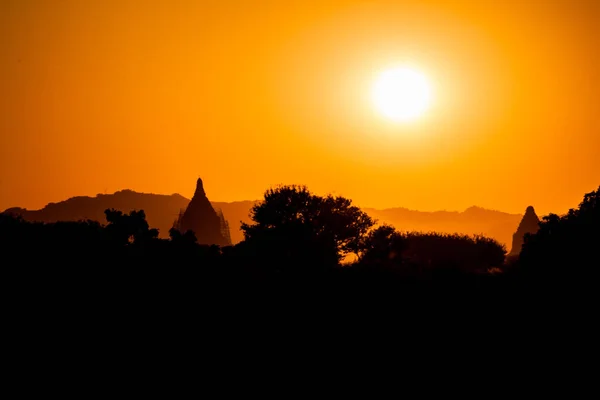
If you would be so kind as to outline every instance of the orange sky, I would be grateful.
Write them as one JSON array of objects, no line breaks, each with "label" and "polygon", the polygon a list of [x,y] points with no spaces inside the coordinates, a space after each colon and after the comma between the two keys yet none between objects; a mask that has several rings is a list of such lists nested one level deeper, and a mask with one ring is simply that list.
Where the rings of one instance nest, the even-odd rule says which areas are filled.
[{"label": "orange sky", "polygon": [[[540,213],[563,212],[579,203],[584,193],[596,189],[600,183],[600,2],[592,0],[499,1],[483,2],[247,1],[1,0],[0,11],[0,210],[13,206],[35,208],[76,195],[92,195],[128,188],[138,191],[192,196],[196,178],[201,175],[211,201],[258,199],[266,187],[281,183],[304,183],[315,192],[343,194],[362,206],[379,207],[403,206],[423,210],[461,210],[472,205],[520,213],[531,203]],[[425,116],[411,124],[390,123],[373,110],[368,92],[377,72],[406,61],[427,75],[434,88],[434,103]]]}]

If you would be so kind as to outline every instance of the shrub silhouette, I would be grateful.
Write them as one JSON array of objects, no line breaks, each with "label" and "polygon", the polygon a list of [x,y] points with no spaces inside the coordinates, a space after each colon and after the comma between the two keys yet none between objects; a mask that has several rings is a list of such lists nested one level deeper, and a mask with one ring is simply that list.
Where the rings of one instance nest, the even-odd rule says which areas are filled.
[{"label": "shrub silhouette", "polygon": [[366,267],[381,270],[393,271],[401,275],[425,278],[441,274],[445,276],[478,273],[486,273],[492,268],[502,268],[506,253],[505,247],[493,239],[478,235],[473,236],[454,234],[426,233],[416,232],[400,233],[390,226],[384,225],[372,230],[364,239],[364,251],[358,264],[361,269]]},{"label": "shrub silhouette", "polygon": [[424,270],[435,271],[453,271],[459,273],[482,273],[493,267],[502,267],[506,253],[505,247],[493,239],[478,235],[472,236],[456,234],[426,233],[411,232],[405,235],[406,249],[403,254],[406,262],[418,266]]}]

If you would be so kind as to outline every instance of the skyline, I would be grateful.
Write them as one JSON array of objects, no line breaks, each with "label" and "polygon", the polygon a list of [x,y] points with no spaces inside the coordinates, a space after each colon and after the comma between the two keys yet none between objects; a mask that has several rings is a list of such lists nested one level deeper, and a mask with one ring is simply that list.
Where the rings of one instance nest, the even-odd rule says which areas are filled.
[{"label": "skyline", "polygon": [[[148,193],[193,195],[195,178],[202,176],[210,201],[257,200],[273,184],[303,184],[316,193],[345,195],[361,206],[377,208],[402,207],[422,211],[463,210],[473,205],[521,215],[530,204],[541,216],[551,212],[562,213],[578,205],[582,194],[594,190],[600,181],[600,122],[596,116],[600,108],[600,33],[600,3],[591,1],[503,4],[488,2],[360,2],[356,1],[263,3],[249,2],[214,3],[186,1],[87,1],[3,1],[0,5],[0,141],[0,211],[10,207],[34,209],[75,196],[93,196],[125,189]],[[379,73],[404,62],[414,66],[431,80],[434,96],[430,109],[417,121],[401,125],[381,118],[369,101],[370,87]]]}]

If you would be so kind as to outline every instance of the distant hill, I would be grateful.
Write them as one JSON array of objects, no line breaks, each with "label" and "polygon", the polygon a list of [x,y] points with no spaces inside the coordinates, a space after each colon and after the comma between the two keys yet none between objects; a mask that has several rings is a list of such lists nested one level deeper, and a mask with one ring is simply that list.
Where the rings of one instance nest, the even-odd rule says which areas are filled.
[{"label": "distant hill", "polygon": [[[52,222],[60,220],[70,220],[91,219],[106,223],[104,209],[113,208],[126,212],[143,209],[146,213],[150,226],[159,229],[160,237],[168,237],[168,232],[181,210],[185,210],[190,200],[178,194],[167,195],[140,193],[129,190],[123,190],[112,194],[99,194],[94,197],[74,197],[58,203],[50,203],[40,210],[28,210],[20,208],[12,208],[4,211],[23,216],[24,219],[32,221]],[[462,212],[439,211],[431,212],[424,212],[402,208],[394,208],[379,210],[371,208],[363,209],[381,223],[388,223],[403,231],[432,231],[452,233],[481,234],[494,238],[508,247],[512,240],[512,236],[521,221],[522,215],[507,213],[475,207],[471,207]],[[230,226],[232,243],[238,243],[244,238],[239,228],[240,221],[250,222],[249,214],[250,208],[258,201],[237,201],[235,202],[211,202],[213,207],[222,211]]]},{"label": "distant hill", "polygon": [[110,194],[99,194],[95,197],[80,196],[71,198],[57,203],[50,203],[40,210],[27,210],[19,208],[12,208],[4,211],[10,213],[22,215],[24,219],[33,221],[50,222],[61,220],[67,221],[89,219],[106,223],[104,209],[113,208],[126,212],[143,209],[146,214],[150,226],[159,229],[160,237],[168,237],[168,232],[177,217],[180,210],[187,207],[189,200],[178,194],[164,195],[140,193],[129,190],[123,190]]}]

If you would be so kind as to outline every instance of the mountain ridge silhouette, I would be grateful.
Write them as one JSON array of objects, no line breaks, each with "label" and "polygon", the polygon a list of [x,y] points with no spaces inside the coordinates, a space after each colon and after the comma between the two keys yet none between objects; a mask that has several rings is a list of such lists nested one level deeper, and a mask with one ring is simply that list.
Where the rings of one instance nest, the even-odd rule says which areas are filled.
[{"label": "mountain ridge silhouette", "polygon": [[[169,195],[137,192],[125,188],[112,194],[98,194],[94,197],[88,196],[75,196],[63,201],[50,203],[38,210],[30,210],[18,207],[7,208],[4,212],[23,216],[25,220],[45,222],[54,222],[60,220],[68,221],[88,219],[106,223],[104,209],[113,208],[126,212],[143,209],[146,214],[149,226],[159,229],[159,236],[165,238],[181,210],[185,210],[191,200],[177,193]],[[512,237],[522,219],[523,214],[512,214],[496,210],[491,210],[476,206],[471,206],[462,211],[421,211],[400,207],[382,209],[370,208],[362,209],[381,223],[391,224],[401,231],[434,231],[446,233],[483,234],[493,238],[508,247],[512,241]],[[241,200],[230,202],[209,201],[213,207],[221,210],[231,229],[231,239],[234,244],[244,239],[239,227],[241,221],[248,223],[250,208],[260,200]]]}]

